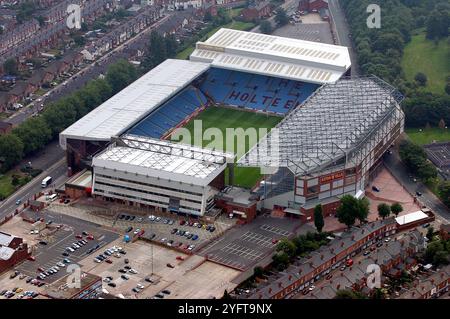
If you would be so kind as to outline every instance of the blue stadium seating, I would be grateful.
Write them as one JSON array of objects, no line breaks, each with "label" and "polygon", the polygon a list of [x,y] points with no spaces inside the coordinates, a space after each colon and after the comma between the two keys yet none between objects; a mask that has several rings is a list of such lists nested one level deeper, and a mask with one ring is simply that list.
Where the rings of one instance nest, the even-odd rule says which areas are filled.
[{"label": "blue stadium seating", "polygon": [[201,84],[200,87],[203,92],[217,103],[221,103],[258,110],[284,114],[297,105],[305,101],[319,86],[319,85],[261,75],[253,75],[249,73],[215,68],[212,68]]},{"label": "blue stadium seating", "polygon": [[198,108],[206,104],[207,100],[206,96],[199,90],[193,87],[188,87],[160,107],[131,129],[128,133],[156,138],[160,138],[168,131],[182,121],[191,114]]}]

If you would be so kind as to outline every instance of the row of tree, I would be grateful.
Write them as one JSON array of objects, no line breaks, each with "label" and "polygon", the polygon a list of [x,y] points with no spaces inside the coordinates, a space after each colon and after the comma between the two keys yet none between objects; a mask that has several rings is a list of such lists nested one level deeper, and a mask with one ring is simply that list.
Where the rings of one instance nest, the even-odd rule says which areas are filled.
[{"label": "row of tree", "polygon": [[12,130],[11,133],[0,136],[0,154],[2,154],[0,161],[1,165],[0,172],[5,172],[15,166],[26,156],[30,155],[46,146],[52,140],[58,137],[59,133],[67,127],[105,101],[113,95],[121,90],[137,78],[137,72],[133,65],[124,60],[121,60],[110,66],[104,79],[97,79],[89,81],[84,87],[68,96],[48,105],[42,114],[36,117],[29,118]]},{"label": "row of tree", "polygon": [[432,183],[437,176],[437,170],[435,166],[427,160],[427,156],[423,148],[417,145],[410,141],[405,140],[400,144],[399,153],[400,157],[403,162],[411,172],[415,174],[420,178],[426,183],[428,184]]},{"label": "row of tree", "polygon": [[308,233],[304,235],[300,235],[290,240],[286,238],[281,239],[277,245],[276,249],[276,253],[273,257],[273,266],[280,270],[285,269],[289,264],[295,257],[299,256],[303,257],[310,252],[317,250],[321,246],[326,244],[330,241],[326,238],[331,234],[325,232],[317,233],[308,232]]}]

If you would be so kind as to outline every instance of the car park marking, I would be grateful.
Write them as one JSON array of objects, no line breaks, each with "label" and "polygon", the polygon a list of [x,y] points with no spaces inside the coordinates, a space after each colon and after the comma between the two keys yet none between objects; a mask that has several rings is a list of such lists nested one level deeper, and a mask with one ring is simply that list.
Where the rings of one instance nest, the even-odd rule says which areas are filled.
[{"label": "car park marking", "polygon": [[272,238],[265,236],[261,234],[251,232],[247,232],[241,236],[241,239],[252,243],[255,243],[261,246],[269,248],[273,246],[274,245],[272,242]]},{"label": "car park marking", "polygon": [[285,236],[287,236],[291,233],[287,231],[273,226],[269,226],[269,225],[264,224],[259,227],[263,230],[274,233],[280,235]]}]

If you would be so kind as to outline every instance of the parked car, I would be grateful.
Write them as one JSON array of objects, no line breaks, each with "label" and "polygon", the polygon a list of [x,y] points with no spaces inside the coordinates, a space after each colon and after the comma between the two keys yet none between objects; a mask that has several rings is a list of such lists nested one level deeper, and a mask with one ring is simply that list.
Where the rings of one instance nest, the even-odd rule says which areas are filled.
[{"label": "parked car", "polygon": [[112,287],[116,287],[116,284],[112,282],[110,282],[109,281],[108,286]]},{"label": "parked car", "polygon": [[165,265],[170,268],[175,268],[172,264],[168,263]]},{"label": "parked car", "polygon": [[125,232],[128,233],[133,230],[133,226],[132,228],[131,226],[127,228]]},{"label": "parked car", "polygon": [[128,280],[129,278],[130,277],[124,274],[120,276],[122,277],[121,278],[125,280]]}]

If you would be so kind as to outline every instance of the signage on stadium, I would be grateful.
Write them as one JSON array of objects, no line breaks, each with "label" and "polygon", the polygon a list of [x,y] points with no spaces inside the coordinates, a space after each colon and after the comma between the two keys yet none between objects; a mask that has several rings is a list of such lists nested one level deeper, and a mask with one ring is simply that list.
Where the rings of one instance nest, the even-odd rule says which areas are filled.
[{"label": "signage on stadium", "polygon": [[344,173],[342,172],[336,172],[338,173],[331,174],[326,176],[320,177],[320,183],[325,183],[330,182],[337,179],[342,179],[344,177]]}]

